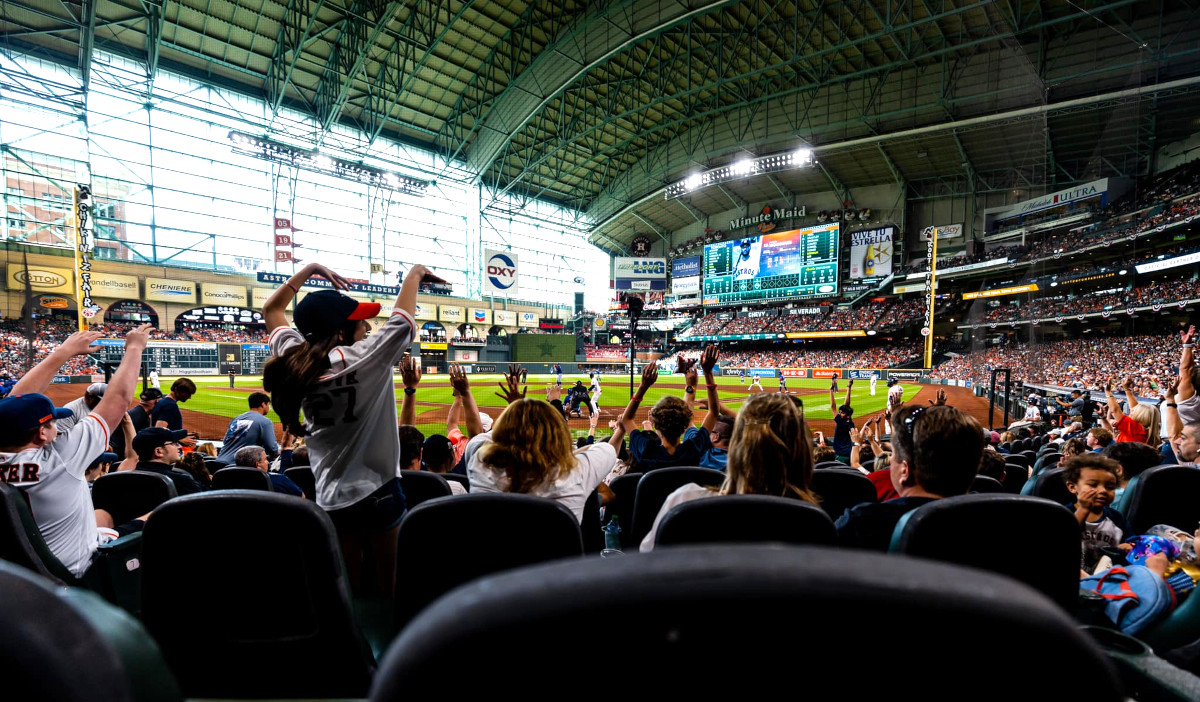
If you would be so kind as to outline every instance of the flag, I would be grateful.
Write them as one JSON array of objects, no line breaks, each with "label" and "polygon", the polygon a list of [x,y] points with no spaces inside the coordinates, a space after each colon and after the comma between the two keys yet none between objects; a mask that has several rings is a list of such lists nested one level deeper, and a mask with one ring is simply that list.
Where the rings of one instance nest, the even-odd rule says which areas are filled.
[{"label": "flag", "polygon": [[288,247],[293,246],[291,235],[287,234],[281,234],[275,233],[275,244],[277,247],[282,246]]},{"label": "flag", "polygon": [[286,262],[293,261],[293,256],[291,251],[281,250],[276,250],[275,254],[275,258],[276,262]]},{"label": "flag", "polygon": [[292,227],[290,219],[286,218],[280,218],[276,217],[274,220],[274,230],[287,230],[291,231]]}]

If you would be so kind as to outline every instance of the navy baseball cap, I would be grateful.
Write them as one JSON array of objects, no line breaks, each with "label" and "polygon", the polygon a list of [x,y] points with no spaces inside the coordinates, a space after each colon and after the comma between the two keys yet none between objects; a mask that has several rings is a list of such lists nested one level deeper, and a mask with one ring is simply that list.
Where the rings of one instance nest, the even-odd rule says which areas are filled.
[{"label": "navy baseball cap", "polygon": [[160,389],[156,388],[147,388],[140,393],[140,400],[146,401],[162,399],[164,396]]},{"label": "navy baseball cap", "polygon": [[28,393],[10,396],[0,401],[0,425],[7,425],[12,426],[19,430],[27,430],[36,428],[52,420],[64,419],[73,415],[72,411],[68,409],[55,407],[53,402],[47,396],[36,393]]},{"label": "navy baseball cap", "polygon": [[341,328],[347,320],[364,320],[373,318],[379,314],[381,307],[379,303],[361,302],[347,296],[336,290],[320,290],[308,294],[296,307],[293,317],[295,323],[300,332],[306,335],[314,333],[325,334],[333,332]]},{"label": "navy baseball cap", "polygon": [[178,442],[189,435],[186,430],[173,431],[163,427],[151,427],[138,432],[132,442],[133,448],[140,456],[152,453],[154,449],[169,443]]},{"label": "navy baseball cap", "polygon": [[431,466],[440,466],[445,464],[454,455],[454,447],[451,441],[447,436],[440,434],[433,434],[425,439],[422,448],[422,463]]},{"label": "navy baseball cap", "polygon": [[103,463],[112,463],[117,462],[119,457],[116,453],[108,452],[104,452],[98,456],[89,464],[89,468],[93,468]]}]

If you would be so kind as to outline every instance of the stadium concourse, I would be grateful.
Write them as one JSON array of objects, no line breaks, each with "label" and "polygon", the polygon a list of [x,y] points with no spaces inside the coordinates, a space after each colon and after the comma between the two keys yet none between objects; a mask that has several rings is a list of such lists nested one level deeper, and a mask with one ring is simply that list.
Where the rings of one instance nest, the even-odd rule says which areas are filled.
[{"label": "stadium concourse", "polygon": [[[1200,700],[1200,375],[1195,360],[1200,293],[1200,0],[907,3],[899,0],[431,0],[420,2],[270,0],[4,0],[0,11],[0,593],[0,658],[6,699],[175,701],[209,699],[419,700],[452,697],[760,699],[782,692],[770,670],[819,670],[803,690],[819,698]],[[906,651],[883,675],[863,676],[865,650]],[[696,669],[732,650],[743,673]]]}]

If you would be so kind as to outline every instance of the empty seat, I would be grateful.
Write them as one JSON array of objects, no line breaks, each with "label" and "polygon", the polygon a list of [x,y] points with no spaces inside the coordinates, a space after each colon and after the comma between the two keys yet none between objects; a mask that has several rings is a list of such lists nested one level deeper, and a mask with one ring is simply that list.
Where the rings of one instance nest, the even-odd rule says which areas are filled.
[{"label": "empty seat", "polygon": [[555,559],[583,556],[580,524],[570,510],[553,500],[524,494],[478,493],[459,496],[449,500],[433,500],[410,510],[401,521],[397,540],[395,610],[395,623],[398,630],[427,605],[453,588],[485,575]]},{"label": "empty seat", "polygon": [[775,542],[793,544],[834,544],[836,536],[832,520],[820,507],[797,499],[760,495],[727,495],[687,502],[676,506],[661,519],[655,538],[655,547],[713,543],[754,543]]},{"label": "empty seat", "polygon": [[[741,699],[778,695],[779,681],[772,675],[706,674],[701,664],[732,645],[748,650],[757,671],[786,671],[801,665],[824,680],[853,681],[852,697],[882,696],[928,700],[962,700],[965,689],[984,699],[1051,698],[1078,693],[1079,680],[1089,680],[1089,702],[1117,702],[1124,699],[1121,681],[1098,647],[1049,599],[1024,584],[991,573],[899,556],[828,548],[745,545],[737,547],[680,547],[620,558],[549,564],[489,577],[458,589],[426,610],[389,648],[371,692],[371,700],[425,699],[443,695],[452,683],[456,697],[521,696],[539,699],[580,688],[578,666],[542,665],[536,675],[515,675],[511,655],[476,655],[464,676],[463,652],[543,651],[549,645],[582,661],[609,661],[629,650],[648,663],[637,671],[638,696],[667,695],[680,699]],[[937,661],[937,674],[870,676],[859,654],[868,635],[875,650],[897,652],[919,647],[923,660]],[[981,673],[981,662],[1006,660],[1021,651],[1020,674]],[[618,643],[602,631],[622,632]]]},{"label": "empty seat", "polygon": [[57,587],[55,583],[13,564],[0,561],[0,632],[0,670],[7,699],[103,702],[175,702],[183,699],[156,645],[136,619],[84,589]]},{"label": "empty seat", "polygon": [[585,553],[599,553],[604,549],[605,545],[600,516],[601,500],[598,490],[593,490],[586,500],[583,509],[581,524],[581,532]]},{"label": "empty seat", "polygon": [[273,492],[273,487],[269,476],[266,472],[250,467],[228,467],[220,470],[212,476],[211,490],[255,490]]},{"label": "empty seat", "polygon": [[460,483],[469,493],[470,487],[469,478],[465,475],[454,473],[446,473],[441,476],[448,481]]},{"label": "empty seat", "polygon": [[407,508],[410,509],[428,500],[444,497],[448,497],[453,494],[448,482],[442,475],[428,471],[410,470],[401,470],[401,487],[405,497]]},{"label": "empty seat", "polygon": [[846,469],[850,467],[848,465],[839,461],[823,461],[818,463],[813,467],[816,469]]},{"label": "empty seat", "polygon": [[169,477],[155,472],[134,470],[106,474],[95,480],[92,489],[93,508],[106,510],[111,516],[115,524],[121,524],[145,515],[163,503],[177,496],[174,484]]},{"label": "empty seat", "polygon": [[842,469],[844,470],[814,470],[812,489],[820,497],[822,509],[835,521],[848,509],[863,503],[873,503],[878,501],[878,494],[874,485],[864,474],[854,470]]},{"label": "empty seat", "polygon": [[1019,465],[1006,463],[1003,483],[1005,491],[1012,494],[1020,494],[1028,478],[1028,468]]},{"label": "empty seat", "polygon": [[1027,468],[1032,464],[1025,455],[1018,453],[1013,453],[1004,456],[1006,463],[1010,463]]},{"label": "empty seat", "polygon": [[1192,466],[1164,465],[1151,468],[1132,478],[1118,506],[1126,520],[1128,534],[1141,534],[1156,524],[1166,524],[1191,532],[1200,521],[1200,470]]},{"label": "empty seat", "polygon": [[631,547],[636,548],[650,531],[657,516],[668,496],[682,486],[693,483],[703,486],[719,486],[725,481],[725,473],[717,470],[697,467],[672,467],[646,472],[638,482],[631,527]]},{"label": "empty seat", "polygon": [[373,656],[355,625],[336,533],[325,511],[310,501],[261,491],[228,490],[181,497],[161,506],[147,521],[143,534],[143,621],[161,648],[187,697],[252,698],[361,697],[366,693],[374,667]]},{"label": "empty seat", "polygon": [[315,501],[316,497],[316,490],[315,477],[310,466],[300,466],[291,468],[284,471],[284,475],[293,481],[302,491],[307,499]]},{"label": "empty seat", "polygon": [[638,472],[624,474],[613,479],[609,485],[615,497],[604,509],[602,524],[607,525],[615,516],[621,529],[620,538],[623,549],[637,548],[638,543],[633,540],[632,526],[637,487],[643,473]]},{"label": "empty seat", "polygon": [[1063,468],[1047,468],[1028,481],[1022,490],[1022,494],[1044,498],[1063,505],[1073,503],[1075,499],[1068,489],[1062,477]]},{"label": "empty seat", "polygon": [[969,493],[1001,493],[1006,492],[1004,485],[999,481],[988,476],[978,475],[973,480]]},{"label": "empty seat", "polygon": [[998,572],[1021,581],[1040,591],[1068,611],[1074,611],[1079,590],[1079,526],[1071,512],[1057,503],[1037,497],[1002,494],[976,494],[935,500],[904,515],[894,531],[890,551]]},{"label": "empty seat", "polygon": [[1051,467],[1056,467],[1062,456],[1061,452],[1055,451],[1051,451],[1041,455],[1034,464],[1034,469],[1035,473]]}]

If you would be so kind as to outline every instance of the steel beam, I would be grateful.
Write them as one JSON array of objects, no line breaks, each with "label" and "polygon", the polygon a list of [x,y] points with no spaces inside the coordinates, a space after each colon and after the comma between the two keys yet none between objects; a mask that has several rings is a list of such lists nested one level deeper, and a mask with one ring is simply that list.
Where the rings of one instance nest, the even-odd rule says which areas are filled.
[{"label": "steel beam", "polygon": [[[325,0],[288,0],[283,20],[281,21],[270,66],[266,77],[264,87],[272,115],[277,115],[282,105],[296,65],[303,53],[303,49],[311,37],[319,15],[325,4]],[[297,90],[296,93],[303,99],[307,99]]]},{"label": "steel beam", "polygon": [[[316,104],[321,130],[317,140],[318,145],[323,141],[324,137],[338,120],[354,85],[365,65],[370,53],[394,17],[408,0],[354,0],[342,31],[339,35],[318,83]],[[421,0],[412,0],[407,17],[411,18],[416,6]]]}]

